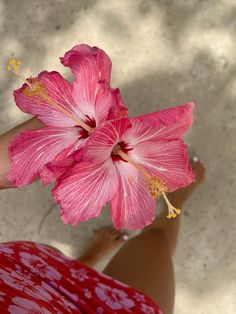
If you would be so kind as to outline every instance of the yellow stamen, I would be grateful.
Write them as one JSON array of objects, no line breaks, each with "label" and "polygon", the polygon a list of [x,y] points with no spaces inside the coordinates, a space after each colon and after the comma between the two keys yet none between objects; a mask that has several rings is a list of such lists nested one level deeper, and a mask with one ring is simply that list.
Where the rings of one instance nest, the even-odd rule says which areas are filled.
[{"label": "yellow stamen", "polygon": [[173,218],[174,218],[181,213],[181,209],[177,208],[176,208],[171,204],[166,195],[165,192],[162,192],[162,194],[165,200],[168,207],[168,213],[167,217],[168,219]]},{"label": "yellow stamen", "polygon": [[30,84],[26,78],[22,75],[20,69],[20,65],[23,63],[19,60],[13,59],[11,59],[10,58],[9,63],[7,67],[7,70],[12,72],[20,78],[29,86],[30,86]]},{"label": "yellow stamen", "polygon": [[167,191],[168,193],[168,188],[166,184],[160,179],[155,176],[149,174],[142,166],[137,163],[125,153],[121,150],[119,146],[118,146],[114,148],[113,153],[119,155],[123,159],[130,163],[140,172],[141,172],[146,180],[147,187],[151,195],[154,199],[159,199],[162,195],[168,207],[168,213],[167,218],[174,218],[181,213],[180,209],[176,208],[171,204],[166,195]]},{"label": "yellow stamen", "polygon": [[14,71],[16,73],[20,73],[20,66],[22,62],[19,60],[14,59],[10,59],[7,68],[10,71]]},{"label": "yellow stamen", "polygon": [[27,97],[38,97],[44,100],[54,108],[70,118],[78,125],[80,126],[90,133],[93,129],[86,124],[80,119],[72,114],[61,106],[55,102],[48,96],[47,89],[46,85],[41,81],[37,78],[33,78],[27,79],[22,75],[20,69],[21,61],[15,59],[11,59],[8,64],[7,69],[15,74],[23,80],[28,86],[24,87],[23,91],[21,92]]}]

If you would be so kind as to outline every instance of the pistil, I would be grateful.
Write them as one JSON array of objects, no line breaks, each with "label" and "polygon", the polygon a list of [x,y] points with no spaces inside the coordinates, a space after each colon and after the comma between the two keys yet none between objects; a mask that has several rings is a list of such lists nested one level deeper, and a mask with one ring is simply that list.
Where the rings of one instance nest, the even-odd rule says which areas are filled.
[{"label": "pistil", "polygon": [[31,85],[28,81],[22,74],[20,71],[20,66],[22,63],[20,60],[12,59],[11,58],[7,67],[7,70],[12,72],[17,76],[23,80],[28,86],[32,86]]},{"label": "pistil", "polygon": [[118,155],[124,160],[128,162],[134,166],[144,177],[145,178],[147,183],[147,187],[151,195],[154,199],[159,199],[162,195],[164,199],[168,208],[168,213],[167,218],[174,218],[181,213],[180,209],[174,207],[170,202],[166,195],[167,192],[168,194],[168,188],[166,184],[160,179],[148,173],[146,169],[133,160],[130,156],[124,152],[118,146],[113,149],[113,154]]}]

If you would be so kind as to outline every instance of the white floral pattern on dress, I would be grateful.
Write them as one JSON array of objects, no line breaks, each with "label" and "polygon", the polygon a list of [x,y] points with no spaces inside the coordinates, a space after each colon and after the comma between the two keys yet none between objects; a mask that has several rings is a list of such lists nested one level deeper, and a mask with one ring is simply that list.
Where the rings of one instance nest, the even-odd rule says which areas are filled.
[{"label": "white floral pattern on dress", "polygon": [[82,282],[89,278],[87,274],[88,274],[87,270],[85,268],[75,269],[71,268],[73,269],[70,269],[71,276],[76,279],[77,279]]},{"label": "white floral pattern on dress", "polygon": [[10,248],[10,245],[6,244],[1,244],[0,249],[0,253],[3,252],[1,253],[5,253],[5,255],[12,255],[14,253],[13,249]]},{"label": "white floral pattern on dress", "polygon": [[63,254],[45,246],[31,242],[22,242],[17,242],[0,244],[1,251],[0,252],[0,312],[13,314],[63,314],[78,314],[87,312],[88,306],[93,313],[101,314],[110,313],[122,314],[126,313],[163,314],[153,302],[146,296],[132,288],[115,280],[110,277],[95,271],[76,261],[64,257]]},{"label": "white floral pattern on dress", "polygon": [[72,259],[69,257],[64,255],[55,248],[42,244],[39,243],[35,243],[36,247],[42,252],[50,256],[56,260],[65,264],[70,265],[73,263],[73,259]]},{"label": "white floral pattern on dress", "polygon": [[30,273],[28,269],[23,269],[22,266],[21,266],[17,264],[16,263],[15,268],[16,273],[30,280],[32,279],[32,275]]},{"label": "white floral pattern on dress", "polygon": [[135,292],[135,295],[134,293],[133,298],[137,300],[139,302],[145,302],[145,298],[144,295],[141,294],[137,292]]},{"label": "white floral pattern on dress", "polygon": [[52,299],[51,295],[46,291],[39,286],[34,284],[34,282],[17,273],[13,271],[10,272],[10,273],[3,269],[0,269],[0,278],[4,283],[13,288],[23,292],[29,296],[46,301],[51,301]]},{"label": "white floral pattern on dress", "polygon": [[63,296],[60,296],[60,300],[57,302],[60,304],[64,307],[71,312],[71,308],[73,310],[77,310],[77,308],[71,301],[67,299]]},{"label": "white floral pattern on dress", "polygon": [[85,297],[89,299],[92,298],[92,294],[91,291],[90,291],[86,288],[87,289],[83,289]]},{"label": "white floral pattern on dress", "polygon": [[146,304],[142,303],[141,306],[141,310],[146,314],[155,314],[155,309],[152,307]]},{"label": "white floral pattern on dress", "polygon": [[[53,281],[49,283],[49,286],[55,291],[60,292],[62,293],[59,293],[60,296],[63,295],[67,296],[70,301],[71,299],[74,303],[78,302],[79,298],[77,294],[75,293],[73,293],[64,288],[64,287]],[[46,286],[45,287],[47,290]]]},{"label": "white floral pattern on dress", "polygon": [[53,314],[47,310],[47,309],[28,299],[23,298],[19,297],[16,297],[12,299],[13,304],[8,307],[8,312],[11,314],[17,314],[15,313],[22,314],[30,314],[28,313],[37,314]]},{"label": "white floral pattern on dress", "polygon": [[61,275],[56,269],[51,266],[48,265],[41,257],[25,252],[20,252],[21,262],[25,265],[30,268],[33,273],[37,273],[44,278],[47,278],[53,280],[60,280],[62,276]]},{"label": "white floral pattern on dress", "polygon": [[113,310],[124,309],[129,309],[135,306],[135,304],[133,300],[128,298],[128,295],[123,291],[119,289],[115,288],[111,288],[111,287],[104,284],[98,283],[96,289],[95,287],[95,292],[99,299],[106,303],[106,305],[113,309]]},{"label": "white floral pattern on dress", "polygon": [[58,293],[58,292],[53,286],[48,284],[49,283],[41,282],[41,287],[53,296],[57,298],[60,298],[60,293]]}]

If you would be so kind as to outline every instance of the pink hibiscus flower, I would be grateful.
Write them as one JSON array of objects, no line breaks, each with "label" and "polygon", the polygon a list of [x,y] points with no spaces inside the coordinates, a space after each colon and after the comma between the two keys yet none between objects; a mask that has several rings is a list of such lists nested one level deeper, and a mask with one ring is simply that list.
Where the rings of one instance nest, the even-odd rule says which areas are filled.
[{"label": "pink hibiscus flower", "polygon": [[181,212],[169,203],[166,193],[188,185],[194,180],[194,174],[188,163],[187,146],[183,144],[182,137],[192,123],[193,104],[188,104],[135,118],[123,118],[106,122],[91,135],[85,148],[82,160],[71,168],[65,175],[61,177],[53,191],[54,198],[61,205],[61,215],[63,222],[75,225],[82,221],[98,216],[102,207],[109,201],[112,220],[116,228],[139,229],[152,222],[154,218],[155,200],[162,196],[166,201],[169,211],[168,218],[174,217]]},{"label": "pink hibiscus flower", "polygon": [[[17,105],[22,111],[33,115],[43,122],[45,127],[35,130],[26,131],[18,135],[12,142],[9,148],[9,152],[12,163],[8,179],[13,182],[18,187],[26,185],[32,182],[36,177],[40,176],[43,183],[45,184],[50,182],[64,172],[67,168],[73,162],[74,158],[79,159],[81,156],[78,152],[75,158],[74,153],[82,148],[93,131],[95,127],[100,125],[105,121],[111,119],[119,118],[127,115],[127,110],[122,101],[120,95],[119,90],[110,88],[111,61],[105,52],[95,47],[91,47],[87,45],[77,45],[65,54],[61,59],[63,65],[70,68],[73,73],[75,78],[72,84],[61,76],[58,72],[51,72],[43,71],[35,78],[30,78],[25,80],[26,83],[19,89],[14,92],[15,101]],[[13,60],[9,64],[9,69],[22,78],[19,68],[20,62]]]}]

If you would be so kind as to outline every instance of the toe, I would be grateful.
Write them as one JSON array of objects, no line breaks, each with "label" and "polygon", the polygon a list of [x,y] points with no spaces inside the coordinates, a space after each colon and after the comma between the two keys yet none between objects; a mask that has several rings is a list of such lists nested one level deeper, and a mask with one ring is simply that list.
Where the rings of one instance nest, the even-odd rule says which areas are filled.
[{"label": "toe", "polygon": [[94,234],[101,236],[104,236],[109,235],[113,232],[113,228],[110,226],[104,226],[102,227],[101,227],[97,229],[94,230]]},{"label": "toe", "polygon": [[122,243],[127,240],[128,240],[129,236],[126,232],[119,230],[116,229],[110,226],[104,226],[106,227],[102,227],[96,230],[94,230],[94,236],[93,240],[96,242],[101,241],[107,245],[112,245],[114,246]]},{"label": "toe", "polygon": [[116,228],[110,227],[108,228],[107,229],[107,236],[108,236],[114,239],[119,235],[119,230],[114,229]]}]

